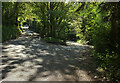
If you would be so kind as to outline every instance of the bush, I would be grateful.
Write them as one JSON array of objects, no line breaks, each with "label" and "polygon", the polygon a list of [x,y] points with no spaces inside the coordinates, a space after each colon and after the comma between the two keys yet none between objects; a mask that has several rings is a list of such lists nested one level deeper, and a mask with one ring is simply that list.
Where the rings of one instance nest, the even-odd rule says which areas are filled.
[{"label": "bush", "polygon": [[22,32],[19,27],[13,26],[2,26],[2,42],[12,39],[14,39],[20,36]]},{"label": "bush", "polygon": [[44,40],[49,43],[59,44],[66,45],[66,41],[65,43],[64,40],[59,39],[51,37],[45,37]]},{"label": "bush", "polygon": [[103,68],[106,72],[105,73],[109,80],[110,80],[114,82],[119,81],[120,79],[120,58],[119,54],[114,52],[113,50],[111,54],[111,51],[107,50],[106,49],[106,54],[104,53],[99,53],[95,51],[94,50],[94,55],[99,66]]},{"label": "bush", "polygon": [[116,46],[118,45],[113,45],[115,44],[111,43],[110,37],[109,33],[110,35],[110,29],[108,29],[104,27],[100,27],[100,30],[98,27],[95,31],[94,29],[94,34],[92,36],[92,42],[94,46],[94,51],[95,49],[94,55],[97,61],[97,62],[101,68],[102,67],[105,71],[105,75],[109,78],[108,79],[114,82],[118,81],[119,79],[120,81],[120,64],[119,66],[120,62],[120,58],[119,54],[120,55],[118,51],[117,53],[118,48]]},{"label": "bush", "polygon": [[77,44],[78,43],[85,45],[89,42],[85,40],[77,40]]}]

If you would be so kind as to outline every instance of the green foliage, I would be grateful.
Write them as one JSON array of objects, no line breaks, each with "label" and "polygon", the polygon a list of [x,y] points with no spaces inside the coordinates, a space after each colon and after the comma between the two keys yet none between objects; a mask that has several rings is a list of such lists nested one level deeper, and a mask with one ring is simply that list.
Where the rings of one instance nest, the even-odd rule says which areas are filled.
[{"label": "green foliage", "polygon": [[81,39],[76,41],[78,42],[76,43],[79,43],[85,45],[89,42],[85,41],[87,40]]},{"label": "green foliage", "polygon": [[[120,61],[120,49],[119,51],[120,45],[120,38],[119,40],[120,34],[120,28],[118,28],[120,24],[120,20],[118,19],[120,15],[120,12],[117,10],[120,8],[119,3],[104,3],[98,2],[100,3],[85,3],[84,7],[82,8],[85,10],[81,10],[78,12],[80,15],[79,19],[80,18],[82,18],[82,22],[77,23],[79,22],[77,20],[76,24],[74,21],[74,25],[76,25],[77,36],[81,37],[86,40],[91,42],[90,43],[94,46],[95,53],[94,51],[94,57],[95,55],[96,59],[101,67],[102,67],[106,70],[106,74],[109,78],[110,80],[115,81],[120,80],[120,65],[119,67]],[[81,41],[80,39],[79,41]]]},{"label": "green foliage", "polygon": [[69,19],[67,13],[68,15],[68,7],[65,3],[61,2],[56,2],[58,3],[52,2],[45,2],[43,3],[37,3],[33,6],[37,9],[33,10],[34,15],[35,13],[36,15],[39,19],[39,21],[36,17],[36,25],[35,23],[31,23],[35,26],[33,27],[31,26],[32,29],[34,29],[34,31],[39,32],[39,33],[42,38],[47,37],[51,37],[61,39],[67,40],[66,39],[69,25],[68,22]]},{"label": "green foliage", "polygon": [[113,50],[111,54],[111,51],[107,50],[106,49],[106,53],[99,53],[95,51],[94,54],[95,57],[97,62],[100,67],[105,68],[103,69],[107,72],[105,72],[107,77],[108,77],[108,79],[113,81],[116,82],[114,81],[119,81],[120,79],[120,64],[119,66],[120,62],[120,55],[119,54],[114,52]]},{"label": "green foliage", "polygon": [[29,5],[27,3],[19,2],[20,3],[16,2],[3,2],[2,5],[2,27],[3,25],[2,30],[2,36],[3,34],[2,39],[3,37],[2,42],[12,39],[16,38],[23,32],[21,30],[23,29],[21,28],[22,26],[18,26],[21,24],[22,25],[23,21],[27,18],[26,17],[28,18],[30,15],[29,16],[30,8],[29,11],[25,11],[28,9]]},{"label": "green foliage", "polygon": [[14,26],[2,26],[2,42],[12,39],[14,39],[20,36],[22,32],[18,27]]},{"label": "green foliage", "polygon": [[66,45],[66,41],[65,43],[64,40],[59,39],[50,37],[45,37],[44,40],[49,43],[59,44]]}]

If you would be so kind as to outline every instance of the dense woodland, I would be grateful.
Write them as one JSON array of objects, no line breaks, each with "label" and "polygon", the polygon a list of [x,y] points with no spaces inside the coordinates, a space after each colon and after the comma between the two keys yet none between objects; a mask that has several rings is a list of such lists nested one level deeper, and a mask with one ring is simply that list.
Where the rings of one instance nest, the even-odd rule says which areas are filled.
[{"label": "dense woodland", "polygon": [[68,2],[70,3],[58,2],[11,2],[3,2],[2,5],[2,40],[3,42],[8,40],[17,38],[18,37],[22,34],[22,27],[25,22],[29,25],[30,29],[38,33],[39,33],[40,37],[44,39],[44,40],[48,42],[65,44],[66,41],[69,40],[77,42],[82,44],[86,44],[93,45],[94,47],[93,55],[97,64],[105,70],[105,74],[110,80],[115,81],[120,81],[120,9],[120,3],[118,2],[90,2],[92,3],[84,2]]}]

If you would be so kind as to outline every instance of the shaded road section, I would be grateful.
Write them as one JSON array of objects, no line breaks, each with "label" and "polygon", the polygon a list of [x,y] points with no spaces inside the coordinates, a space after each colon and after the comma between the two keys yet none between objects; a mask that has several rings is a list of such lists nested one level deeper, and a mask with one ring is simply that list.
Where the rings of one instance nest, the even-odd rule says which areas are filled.
[{"label": "shaded road section", "polygon": [[91,50],[92,52],[93,47],[91,46],[86,45],[82,45],[72,42],[67,42],[68,45],[66,46],[47,43],[40,38],[37,34],[33,32],[28,30],[29,31],[25,31],[23,35],[17,39],[7,42],[3,43],[2,50],[2,64],[0,68],[2,68],[2,80],[13,81],[92,81],[101,80],[101,77],[100,77],[96,79],[95,76],[97,76],[99,72],[98,73],[97,68],[93,60]]}]

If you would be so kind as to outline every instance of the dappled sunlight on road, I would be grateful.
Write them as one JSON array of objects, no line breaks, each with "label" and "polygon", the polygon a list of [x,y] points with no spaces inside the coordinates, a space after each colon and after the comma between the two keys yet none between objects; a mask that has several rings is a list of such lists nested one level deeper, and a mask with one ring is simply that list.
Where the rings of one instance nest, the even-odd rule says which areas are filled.
[{"label": "dappled sunlight on road", "polygon": [[64,81],[68,80],[75,81],[86,81],[95,80],[94,77],[96,74],[96,67],[91,56],[91,52],[92,48],[88,46],[80,46],[70,45],[66,46],[50,44],[45,42],[38,37],[29,37],[31,36],[26,37],[23,36],[13,41],[7,42],[3,44],[2,67],[1,65],[2,69],[3,77],[2,75],[3,80],[20,81]]}]

